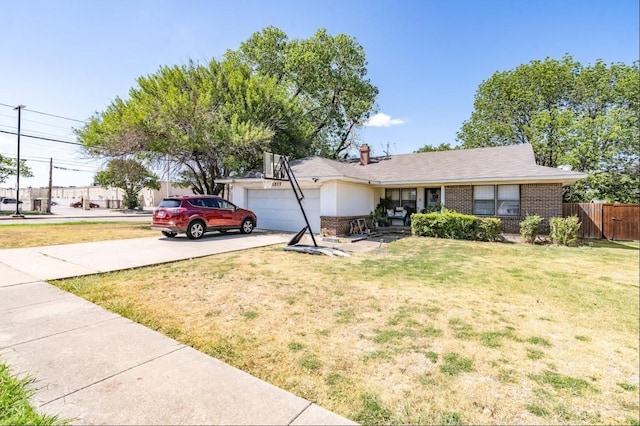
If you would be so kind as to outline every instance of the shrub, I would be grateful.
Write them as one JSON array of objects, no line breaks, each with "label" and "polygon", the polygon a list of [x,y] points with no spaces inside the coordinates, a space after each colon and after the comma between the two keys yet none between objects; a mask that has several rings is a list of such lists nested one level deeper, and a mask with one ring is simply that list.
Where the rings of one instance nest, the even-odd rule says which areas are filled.
[{"label": "shrub", "polygon": [[478,226],[477,239],[481,241],[496,241],[501,233],[502,227],[501,218],[485,217],[487,218],[477,218],[478,223],[477,226]]},{"label": "shrub", "polygon": [[412,234],[422,236],[456,239],[475,240],[477,233],[477,224],[475,216],[445,210],[443,213],[437,213],[415,214],[412,217]]},{"label": "shrub", "polygon": [[543,219],[537,215],[527,215],[524,220],[520,222],[520,233],[523,238],[525,242],[533,244],[540,233],[540,226]]},{"label": "shrub", "polygon": [[431,205],[427,206],[420,211],[420,213],[439,213],[442,211],[443,207],[443,205],[442,204],[439,204],[435,205]]},{"label": "shrub", "polygon": [[552,242],[556,244],[561,244],[567,246],[575,245],[578,237],[578,233],[581,225],[577,216],[569,216],[571,217],[561,218],[555,217],[550,219],[550,234],[549,236]]},{"label": "shrub", "polygon": [[471,240],[492,241],[497,240],[501,230],[501,220],[498,218],[479,218],[475,216],[458,213],[445,209],[444,213],[425,213],[412,215],[412,234],[419,236],[423,236],[443,238]]}]

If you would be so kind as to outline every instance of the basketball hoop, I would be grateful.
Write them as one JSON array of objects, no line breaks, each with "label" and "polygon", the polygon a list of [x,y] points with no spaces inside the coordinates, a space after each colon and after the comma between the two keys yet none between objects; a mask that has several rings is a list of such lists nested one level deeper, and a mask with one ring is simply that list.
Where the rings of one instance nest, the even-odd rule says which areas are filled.
[{"label": "basketball hoop", "polygon": [[273,180],[271,179],[264,179],[264,178],[262,179],[263,189],[269,189],[271,188],[273,184]]}]

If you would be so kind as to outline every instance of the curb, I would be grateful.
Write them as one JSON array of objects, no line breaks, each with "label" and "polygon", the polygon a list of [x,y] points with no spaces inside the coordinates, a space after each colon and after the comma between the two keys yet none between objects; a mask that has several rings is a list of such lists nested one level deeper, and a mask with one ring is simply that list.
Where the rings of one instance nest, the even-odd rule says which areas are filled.
[{"label": "curb", "polygon": [[27,214],[22,217],[14,217],[10,215],[4,216],[0,216],[0,221],[5,220],[16,220],[20,219],[27,220],[52,219],[93,219],[121,217],[142,217],[146,216],[150,217],[154,214],[150,212],[136,213],[127,213],[119,214],[116,212],[113,214],[89,215],[80,216],[58,215],[49,214],[35,215],[31,215]]}]

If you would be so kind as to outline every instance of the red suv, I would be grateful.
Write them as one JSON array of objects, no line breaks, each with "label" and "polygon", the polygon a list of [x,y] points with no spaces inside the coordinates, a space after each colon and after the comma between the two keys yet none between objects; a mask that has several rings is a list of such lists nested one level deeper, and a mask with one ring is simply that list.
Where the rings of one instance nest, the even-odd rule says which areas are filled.
[{"label": "red suv", "polygon": [[251,233],[257,224],[257,217],[253,212],[240,208],[228,201],[216,196],[197,195],[180,196],[165,198],[154,210],[151,228],[161,231],[166,237],[173,238],[179,233],[185,233],[189,239],[199,239],[207,232],[216,230],[223,232],[230,229],[238,229],[245,234]]}]

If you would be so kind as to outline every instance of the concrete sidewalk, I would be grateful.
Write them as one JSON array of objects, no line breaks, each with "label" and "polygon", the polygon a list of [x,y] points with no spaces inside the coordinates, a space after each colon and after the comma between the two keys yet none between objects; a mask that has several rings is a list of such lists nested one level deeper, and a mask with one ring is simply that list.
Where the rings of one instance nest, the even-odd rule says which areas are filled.
[{"label": "concrete sidewalk", "polygon": [[0,250],[0,359],[9,365],[13,373],[35,377],[33,403],[40,412],[56,415],[75,424],[315,424],[354,424],[348,420],[292,394],[267,383],[167,337],[48,284],[44,280],[105,272],[287,242],[292,235],[255,232],[251,235],[215,234],[196,241],[180,238],[168,239],[160,237],[18,249]]}]

